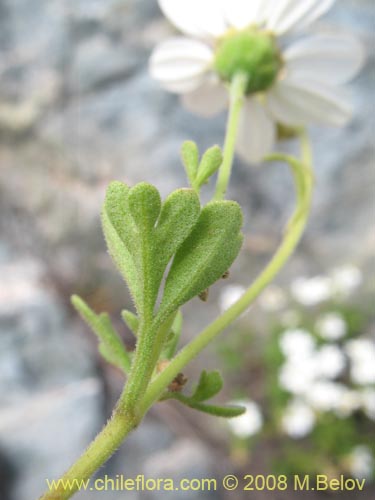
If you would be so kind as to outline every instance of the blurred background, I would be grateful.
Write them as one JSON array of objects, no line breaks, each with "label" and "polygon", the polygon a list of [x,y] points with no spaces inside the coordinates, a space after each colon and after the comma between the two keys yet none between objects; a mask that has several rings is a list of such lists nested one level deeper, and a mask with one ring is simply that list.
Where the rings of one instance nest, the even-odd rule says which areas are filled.
[{"label": "blurred background", "polygon": [[[179,148],[184,139],[196,139],[201,149],[223,142],[225,115],[207,121],[186,113],[176,97],[160,90],[147,73],[148,58],[154,45],[174,31],[161,15],[155,0],[0,0],[0,499],[5,500],[31,500],[45,489],[45,479],[59,476],[82,451],[107,419],[124,383],[121,374],[104,363],[97,352],[97,340],[71,308],[69,296],[78,292],[97,312],[108,311],[129,349],[134,348],[134,339],[120,319],[120,310],[131,307],[129,295],[107,254],[100,226],[100,210],[107,184],[114,178],[132,184],[144,179],[157,185],[163,196],[186,183],[179,159]],[[157,404],[137,430],[99,474],[177,478],[222,477],[227,474],[312,473],[367,478],[368,488],[359,498],[373,498],[375,405],[374,214],[374,34],[375,12],[373,0],[341,0],[321,22],[319,28],[356,33],[368,50],[367,65],[350,87],[355,113],[347,129],[312,129],[317,186],[310,225],[297,253],[273,285],[244,316],[201,355],[186,372],[189,387],[196,383],[200,369],[221,369],[226,383],[219,402],[242,399],[249,410],[243,419],[229,423],[171,403]],[[195,299],[185,310],[182,345],[231,302],[261,269],[277,246],[283,225],[293,207],[292,186],[286,168],[277,164],[254,168],[236,159],[230,197],[240,202],[245,210],[246,242],[228,280],[213,287],[206,305]],[[220,491],[180,494],[186,498],[241,499],[241,493]],[[301,493],[253,492],[252,499],[301,498]],[[164,499],[165,492],[128,492],[126,499]],[[76,498],[122,498],[123,493],[80,493]],[[311,492],[306,498],[324,498],[331,493]],[[280,145],[283,150],[296,151],[294,142]],[[358,493],[339,493],[344,498],[356,498]]]}]

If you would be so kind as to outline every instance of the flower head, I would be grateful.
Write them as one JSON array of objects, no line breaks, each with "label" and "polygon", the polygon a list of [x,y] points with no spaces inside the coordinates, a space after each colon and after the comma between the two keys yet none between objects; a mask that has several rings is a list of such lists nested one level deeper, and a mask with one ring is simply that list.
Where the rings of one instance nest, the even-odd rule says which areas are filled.
[{"label": "flower head", "polygon": [[363,53],[360,45],[354,38],[344,35],[313,35],[285,44],[285,36],[303,30],[328,11],[334,0],[214,0],[159,0],[159,4],[166,17],[186,36],[173,38],[162,43],[153,52],[150,63],[151,74],[167,90],[183,95],[183,102],[188,109],[203,115],[211,115],[225,109],[228,99],[226,86],[238,72],[247,74],[246,100],[242,112],[242,123],[238,143],[238,151],[249,161],[258,162],[271,150],[276,139],[278,125],[294,127],[317,123],[332,125],[344,125],[351,115],[345,96],[339,86],[348,81],[357,73],[363,62]]}]

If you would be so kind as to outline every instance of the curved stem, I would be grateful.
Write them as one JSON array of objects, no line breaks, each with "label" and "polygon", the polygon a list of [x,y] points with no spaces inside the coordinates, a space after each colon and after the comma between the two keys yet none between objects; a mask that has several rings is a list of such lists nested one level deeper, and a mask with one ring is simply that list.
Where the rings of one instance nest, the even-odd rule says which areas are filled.
[{"label": "curved stem", "polygon": [[197,356],[214,338],[226,328],[248,308],[265,288],[275,277],[285,264],[294,251],[304,231],[308,218],[310,209],[312,189],[311,158],[311,152],[306,134],[301,134],[303,163],[291,157],[280,154],[269,156],[268,160],[279,160],[286,161],[291,168],[294,178],[297,196],[297,206],[290,220],[282,242],[274,256],[264,270],[238,301],[201,332],[197,337],[181,350],[178,354],[156,379],[150,385],[142,401],[142,413],[146,412],[154,402],[160,398],[165,388],[189,362]]},{"label": "curved stem", "polygon": [[218,201],[223,199],[226,193],[231,174],[238,129],[240,114],[242,108],[245,91],[248,80],[247,75],[239,73],[232,79],[230,90],[230,110],[227,124],[223,161],[219,171],[214,200]]},{"label": "curved stem", "polygon": [[49,491],[40,497],[40,500],[67,500],[80,489],[84,487],[84,482],[89,480],[96,470],[106,462],[118,448],[130,431],[136,427],[138,422],[129,416],[124,414],[119,408],[116,408],[111,418],[103,429],[82,455],[66,473],[50,487]]}]

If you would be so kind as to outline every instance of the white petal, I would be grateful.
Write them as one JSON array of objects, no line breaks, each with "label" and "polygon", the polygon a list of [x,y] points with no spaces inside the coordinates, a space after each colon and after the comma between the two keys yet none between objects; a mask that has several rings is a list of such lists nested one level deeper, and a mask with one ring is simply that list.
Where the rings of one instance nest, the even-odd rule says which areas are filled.
[{"label": "white petal", "polygon": [[187,109],[191,112],[202,116],[209,117],[214,115],[222,111],[227,107],[228,101],[228,91],[222,84],[216,81],[208,81],[194,91],[183,96],[182,100],[185,107]]},{"label": "white petal", "polygon": [[287,64],[286,68],[292,79],[295,78],[302,78],[311,79],[329,84],[341,84],[350,80],[359,70],[363,65],[365,56],[363,48],[357,39],[348,35],[321,35],[303,39],[293,44],[284,52],[283,57]]},{"label": "white petal", "polygon": [[264,108],[254,97],[246,100],[242,111],[240,127],[237,144],[237,149],[240,155],[247,161],[251,163],[259,163],[272,149],[275,142],[276,130],[275,124],[267,114]]},{"label": "white petal", "polygon": [[336,0],[278,0],[277,3],[269,13],[269,17],[267,23],[268,28],[280,35],[295,29],[303,29],[314,21],[328,11],[335,1]]},{"label": "white petal", "polygon": [[158,81],[164,88],[173,92],[180,93],[189,92],[196,89],[204,80],[206,76],[213,58],[213,53],[209,46],[204,43],[199,41],[180,37],[182,38],[173,38],[158,45],[152,54],[150,60],[150,72],[152,77]]},{"label": "white petal", "polygon": [[224,12],[222,8],[222,0],[158,0],[161,9],[165,15],[178,29],[187,34],[200,37],[215,37],[223,35],[227,29],[227,25],[224,18]]},{"label": "white petal", "polygon": [[265,21],[267,12],[268,0],[252,0],[248,1],[240,0],[225,0],[224,8],[225,12],[225,16],[230,26],[240,30],[252,24],[261,24]]},{"label": "white petal", "polygon": [[268,94],[267,99],[267,103],[271,113],[281,123],[294,126],[313,124],[324,124],[340,126],[345,125],[351,116],[351,111],[346,94],[341,89],[329,87],[320,83],[305,80],[295,81],[285,80],[277,84]]}]

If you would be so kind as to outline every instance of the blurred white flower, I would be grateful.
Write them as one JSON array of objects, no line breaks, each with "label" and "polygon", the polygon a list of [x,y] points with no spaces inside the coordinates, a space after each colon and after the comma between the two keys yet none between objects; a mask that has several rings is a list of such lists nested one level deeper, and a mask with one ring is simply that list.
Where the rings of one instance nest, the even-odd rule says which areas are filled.
[{"label": "blurred white flower", "polygon": [[350,372],[350,376],[353,383],[359,385],[375,384],[375,368],[374,359],[371,361],[369,360],[362,363],[355,362],[351,365]]},{"label": "blurred white flower", "polygon": [[[225,83],[236,72],[245,70],[254,76],[254,66],[257,71],[255,78],[250,78],[248,93],[242,112],[242,126],[239,134],[238,151],[249,161],[259,162],[272,148],[276,139],[276,123],[292,126],[299,126],[316,123],[340,126],[346,123],[352,114],[345,95],[339,86],[350,80],[359,71],[364,58],[361,46],[355,39],[347,35],[311,35],[285,47],[285,43],[280,43],[280,38],[294,31],[303,30],[328,11],[335,0],[310,0],[303,2],[295,0],[197,0],[159,0],[160,7],[166,16],[186,37],[175,37],[157,46],[152,55],[150,62],[150,73],[167,90],[184,95],[184,105],[193,112],[208,116],[221,111],[226,107],[228,99]],[[222,59],[229,63],[224,66],[230,72],[223,71]]]},{"label": "blurred white flower", "polygon": [[361,395],[358,391],[352,390],[347,388],[342,394],[337,407],[335,411],[337,415],[341,418],[346,418],[353,414],[353,413],[361,408],[362,403],[362,399]]},{"label": "blurred white flower", "polygon": [[242,415],[227,420],[228,425],[232,433],[238,437],[244,439],[252,436],[258,433],[261,429],[263,425],[263,419],[261,411],[259,406],[255,402],[247,400],[238,400],[231,402],[235,405],[243,406],[246,408],[246,412]]},{"label": "blurred white flower", "polygon": [[316,378],[316,364],[314,358],[294,358],[294,359],[285,363],[281,368],[279,374],[279,385],[285,390],[293,394],[300,395],[306,394],[312,386]]},{"label": "blurred white flower", "polygon": [[310,388],[306,394],[306,398],[310,405],[315,409],[319,411],[329,411],[334,410],[338,408],[346,391],[346,387],[341,384],[329,381],[316,381]]},{"label": "blurred white flower", "polygon": [[375,463],[373,455],[371,449],[367,446],[361,445],[354,448],[351,454],[350,459],[350,471],[353,477],[361,479],[371,479],[373,475],[374,471]]},{"label": "blurred white flower", "polygon": [[320,377],[332,379],[337,377],[342,373],[345,368],[346,364],[346,358],[343,352],[338,346],[334,345],[325,345],[320,348],[316,354],[316,365],[317,373]]},{"label": "blurred white flower", "polygon": [[268,312],[274,312],[279,311],[285,307],[287,303],[286,295],[283,290],[279,287],[275,285],[270,285],[262,294],[258,299],[258,303],[262,309]]},{"label": "blurred white flower", "polygon": [[367,388],[360,392],[361,402],[362,406],[365,413],[370,419],[375,421],[375,389]]},{"label": "blurred white flower", "polygon": [[313,430],[315,422],[315,417],[314,413],[310,407],[301,401],[296,400],[293,401],[286,407],[285,412],[282,418],[282,428],[286,434],[295,439],[302,438],[309,434]]},{"label": "blurred white flower", "polygon": [[336,313],[328,313],[318,319],[316,326],[317,331],[322,338],[326,340],[331,341],[338,340],[344,337],[347,333],[347,325],[344,319],[340,314]]},{"label": "blurred white flower", "polygon": [[351,361],[350,370],[350,375],[353,383],[360,385],[375,384],[375,342],[365,338],[349,340],[344,347]]},{"label": "blurred white flower", "polygon": [[284,331],[280,337],[279,342],[280,348],[282,353],[288,358],[302,358],[311,357],[312,354],[315,348],[315,341],[313,337],[307,330],[301,329],[289,329]]},{"label": "blurred white flower", "polygon": [[299,278],[292,282],[291,287],[291,293],[296,301],[305,306],[314,306],[326,301],[332,297],[332,282],[330,278],[326,276],[317,276],[310,278]]},{"label": "blurred white flower", "polygon": [[223,312],[230,308],[245,292],[246,288],[241,285],[229,285],[224,288],[221,292],[219,298],[219,309]]},{"label": "blurred white flower", "polygon": [[334,269],[331,274],[334,288],[336,292],[341,294],[348,295],[360,286],[363,280],[363,276],[361,270],[354,266],[350,265]]}]

